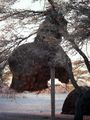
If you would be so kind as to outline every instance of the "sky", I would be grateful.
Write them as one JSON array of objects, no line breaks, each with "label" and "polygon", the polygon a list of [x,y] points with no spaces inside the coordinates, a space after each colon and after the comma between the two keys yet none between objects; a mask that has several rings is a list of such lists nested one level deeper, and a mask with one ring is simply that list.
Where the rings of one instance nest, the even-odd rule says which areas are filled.
[{"label": "sky", "polygon": [[[11,7],[16,9],[31,9],[31,10],[36,10],[37,11],[37,10],[43,10],[44,9],[44,3],[45,1],[42,0],[38,2],[37,0],[36,2],[32,2],[32,0],[21,0],[17,2]],[[31,1],[31,2],[30,2]]]},{"label": "sky", "polygon": [[[35,2],[32,2],[33,0],[20,0],[14,4],[13,8],[17,8],[17,9],[32,9],[32,10],[43,10],[45,8],[45,4],[44,4],[46,2],[46,0],[36,0]],[[69,0],[61,0],[62,1],[68,2]],[[60,0],[59,0],[60,1]]]}]

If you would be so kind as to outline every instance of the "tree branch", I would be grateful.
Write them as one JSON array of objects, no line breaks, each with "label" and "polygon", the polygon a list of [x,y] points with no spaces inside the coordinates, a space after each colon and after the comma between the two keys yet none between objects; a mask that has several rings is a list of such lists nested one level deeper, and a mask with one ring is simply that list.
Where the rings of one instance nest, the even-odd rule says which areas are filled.
[{"label": "tree branch", "polygon": [[56,11],[55,6],[55,4],[53,0],[48,0],[48,1],[51,5],[54,11]]},{"label": "tree branch", "polygon": [[20,18],[24,17],[22,18],[31,17],[37,15],[43,14],[41,15],[43,15],[47,12],[45,11],[38,11],[28,10],[25,10],[21,11],[13,11],[9,13],[5,13],[7,14],[0,17],[0,21],[6,20],[7,19],[11,17],[17,18],[20,17],[18,18],[22,17]]},{"label": "tree branch", "polygon": [[70,42],[74,49],[81,55],[84,60],[84,62],[87,68],[89,73],[90,73],[90,63],[87,57],[84,53],[85,52],[82,52],[76,44],[73,39],[73,36],[70,36],[67,31],[67,33],[64,32],[63,35],[65,38],[66,39]]}]

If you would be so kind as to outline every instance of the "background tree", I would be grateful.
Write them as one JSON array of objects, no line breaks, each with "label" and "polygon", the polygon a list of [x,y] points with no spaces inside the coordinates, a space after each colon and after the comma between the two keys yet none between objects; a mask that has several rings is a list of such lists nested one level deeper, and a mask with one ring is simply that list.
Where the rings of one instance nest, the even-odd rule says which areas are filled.
[{"label": "background tree", "polygon": [[[66,2],[64,1],[58,0],[52,1],[54,0],[46,0],[45,2],[45,6],[44,10],[40,11],[37,11],[29,9],[13,9],[13,5],[18,1],[16,0],[1,0],[0,3],[0,20],[1,24],[0,33],[0,68],[1,72],[0,73],[2,73],[2,71],[7,62],[7,60],[9,56],[13,49],[17,47],[18,45],[22,44],[28,40],[30,40],[31,36],[36,34],[39,24],[43,21],[47,13],[49,15],[48,10],[51,6],[61,12],[68,22],[68,27],[63,31],[62,32],[64,38],[62,42],[70,49],[75,49],[83,58],[89,72],[90,72],[90,68],[89,57],[85,55],[86,54],[82,51],[83,45],[86,45],[90,43],[90,2],[89,0],[78,0],[80,1],[74,0],[70,0]],[[32,2],[36,2],[38,0],[32,0]],[[23,34],[25,33],[25,30],[27,34]]]}]

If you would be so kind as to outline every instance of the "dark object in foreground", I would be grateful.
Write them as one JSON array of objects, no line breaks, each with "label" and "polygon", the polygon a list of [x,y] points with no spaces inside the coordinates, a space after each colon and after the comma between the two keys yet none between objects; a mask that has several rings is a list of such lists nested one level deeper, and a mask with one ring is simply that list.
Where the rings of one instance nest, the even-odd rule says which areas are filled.
[{"label": "dark object in foreground", "polygon": [[75,114],[75,116],[74,120],[83,120],[83,115],[90,115],[90,88],[88,87],[81,87],[83,94],[80,94],[79,95],[78,90],[74,89],[76,90],[74,90],[70,93],[69,94],[64,102],[62,109],[62,114]]}]

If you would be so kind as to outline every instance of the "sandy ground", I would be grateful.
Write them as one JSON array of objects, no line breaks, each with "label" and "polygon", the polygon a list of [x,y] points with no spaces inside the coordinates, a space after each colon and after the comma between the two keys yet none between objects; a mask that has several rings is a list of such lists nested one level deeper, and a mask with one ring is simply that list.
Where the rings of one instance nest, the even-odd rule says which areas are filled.
[{"label": "sandy ground", "polygon": [[[22,113],[27,113],[38,114],[36,113],[45,114],[43,113],[47,114],[50,114],[51,109],[51,105],[50,100],[51,102],[50,95],[51,94],[38,94],[26,93],[28,94],[24,93],[26,94],[22,93],[24,94],[17,94],[15,98],[7,98],[7,96],[2,96],[1,94],[0,99],[0,113],[4,112],[17,113],[15,112]],[[56,102],[56,113],[58,113],[58,115],[61,111],[62,106],[65,98],[66,98],[67,94],[68,93],[63,93],[59,94],[56,94],[56,98],[55,96]]]},{"label": "sandy ground", "polygon": [[[42,91],[42,92],[38,94],[38,92],[36,93],[30,93],[26,91],[26,92],[20,94],[20,92],[18,95],[18,93],[10,95],[11,94],[0,94],[0,120],[15,120],[11,117],[14,113],[14,117],[16,113],[17,115],[18,113],[18,119],[16,119],[16,120],[20,119],[18,120],[23,120],[25,119],[21,116],[20,115],[28,114],[31,115],[29,114],[33,115],[29,117],[32,117],[33,119],[30,118],[30,120],[40,120],[40,119],[42,120],[44,119],[40,118],[41,114],[42,115],[46,115],[42,117],[46,118],[45,119],[45,120],[49,120],[50,119],[51,109],[51,101],[50,90],[48,89],[44,91]],[[64,101],[68,93],[63,88],[62,91],[60,87],[56,87],[55,103],[56,105],[56,114],[60,114],[62,107]],[[6,114],[10,114],[10,116],[9,118],[9,115],[4,115]],[[2,117],[4,117],[7,116],[7,119]],[[36,115],[40,115],[39,117]],[[29,119],[26,119],[24,120],[28,120]],[[47,116],[48,114],[49,116],[49,117]]]}]

